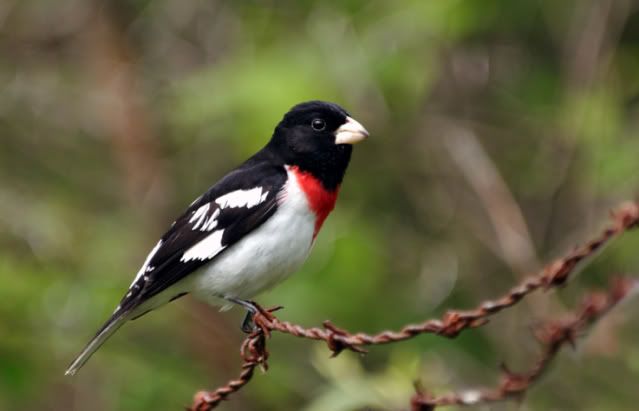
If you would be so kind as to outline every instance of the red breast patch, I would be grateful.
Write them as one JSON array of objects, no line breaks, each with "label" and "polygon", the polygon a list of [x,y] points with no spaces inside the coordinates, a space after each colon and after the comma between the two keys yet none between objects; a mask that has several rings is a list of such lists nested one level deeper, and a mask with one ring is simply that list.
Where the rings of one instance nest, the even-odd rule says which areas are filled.
[{"label": "red breast patch", "polygon": [[334,208],[339,189],[338,187],[333,191],[328,191],[323,187],[321,182],[310,173],[302,171],[297,167],[293,165],[290,169],[295,176],[299,185],[305,194],[310,207],[316,216],[313,239],[316,237],[323,223],[329,214]]}]

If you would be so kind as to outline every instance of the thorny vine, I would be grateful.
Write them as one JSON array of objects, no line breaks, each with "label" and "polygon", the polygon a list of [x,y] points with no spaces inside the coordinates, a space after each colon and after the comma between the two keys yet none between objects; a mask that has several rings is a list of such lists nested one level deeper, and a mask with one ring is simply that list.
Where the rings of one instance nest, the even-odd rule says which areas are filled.
[{"label": "thorny vine", "polygon": [[[408,325],[397,331],[384,331],[378,334],[350,333],[326,321],[322,327],[305,328],[279,319],[272,313],[280,307],[266,310],[258,306],[259,312],[253,317],[256,328],[243,342],[241,352],[244,362],[240,376],[212,392],[200,391],[195,396],[191,411],[210,411],[230,395],[240,389],[250,381],[256,368],[267,369],[268,352],[265,347],[272,330],[308,339],[325,341],[335,357],[345,349],[361,353],[366,352],[362,346],[386,344],[405,340],[426,333],[453,338],[466,329],[484,326],[493,315],[516,304],[531,293],[541,289],[546,290],[563,286],[580,263],[592,256],[611,240],[629,229],[639,226],[639,203],[625,203],[612,213],[612,223],[602,231],[599,235],[548,265],[535,275],[527,277],[519,284],[497,299],[484,301],[475,309],[463,311],[449,311],[440,319],[431,319],[419,324]],[[543,354],[533,369],[524,374],[514,374],[504,368],[504,376],[499,388],[474,390],[433,397],[419,388],[411,401],[412,411],[433,410],[436,406],[457,405],[471,405],[502,400],[523,395],[534,382],[542,375],[561,347],[567,343],[574,344],[575,336],[607,312],[630,292],[635,285],[634,281],[622,279],[614,283],[608,293],[593,293],[586,298],[583,306],[570,322],[554,322],[546,326],[537,336],[543,347]]]}]

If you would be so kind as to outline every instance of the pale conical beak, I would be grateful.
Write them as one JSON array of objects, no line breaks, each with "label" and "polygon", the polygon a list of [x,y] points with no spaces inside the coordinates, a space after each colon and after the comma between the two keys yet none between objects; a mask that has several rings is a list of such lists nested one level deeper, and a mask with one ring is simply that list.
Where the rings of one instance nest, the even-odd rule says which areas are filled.
[{"label": "pale conical beak", "polygon": [[335,131],[335,144],[355,144],[363,140],[369,136],[368,131],[357,121],[350,117],[347,117],[347,121]]}]

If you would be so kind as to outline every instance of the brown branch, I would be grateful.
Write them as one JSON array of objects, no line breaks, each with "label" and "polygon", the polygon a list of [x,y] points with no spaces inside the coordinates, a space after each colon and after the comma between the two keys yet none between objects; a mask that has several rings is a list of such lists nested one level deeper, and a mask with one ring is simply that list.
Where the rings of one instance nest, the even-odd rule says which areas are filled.
[{"label": "brown branch", "polygon": [[267,359],[269,354],[266,348],[265,341],[266,334],[262,329],[258,328],[245,339],[241,347],[240,352],[244,360],[241,374],[237,379],[233,380],[211,392],[201,391],[195,394],[194,399],[194,404],[190,409],[193,411],[207,411],[214,408],[229,395],[239,390],[252,379],[254,372],[257,367],[261,367],[264,372],[268,369]]},{"label": "brown branch", "polygon": [[637,287],[638,283],[636,279],[621,279],[613,280],[609,290],[605,292],[592,293],[586,296],[581,307],[570,321],[553,321],[538,329],[536,336],[542,346],[542,353],[534,366],[528,371],[524,373],[513,373],[506,367],[502,365],[503,373],[502,381],[497,388],[484,388],[455,392],[435,397],[428,394],[421,387],[417,387],[417,391],[411,400],[411,411],[431,411],[440,406],[467,406],[521,398],[531,387],[547,370],[563,346],[569,345],[574,347],[576,338],[595,322],[600,319],[627,296]]},{"label": "brown branch", "polygon": [[[276,309],[265,310],[257,305],[259,311],[254,317],[256,331],[247,337],[242,346],[242,355],[244,359],[243,370],[239,378],[212,392],[200,392],[196,394],[191,411],[207,411],[214,408],[230,394],[238,390],[251,380],[255,368],[260,365],[265,367],[268,354],[265,347],[265,341],[273,330],[303,338],[325,341],[335,357],[346,348],[356,352],[366,352],[361,347],[365,345],[378,345],[406,340],[421,334],[428,333],[453,338],[466,329],[479,327],[487,323],[491,316],[516,304],[528,295],[540,289],[546,290],[564,285],[579,264],[600,250],[612,239],[626,231],[639,225],[639,203],[627,203],[620,206],[616,212],[612,213],[612,223],[593,239],[575,249],[562,258],[555,260],[536,275],[527,277],[519,284],[497,299],[485,301],[473,310],[447,312],[442,319],[431,319],[419,324],[408,325],[397,331],[386,331],[373,335],[358,333],[352,334],[335,326],[327,321],[323,323],[324,328],[315,327],[307,328],[285,321],[280,320],[271,313]],[[507,373],[514,376],[508,381],[508,395],[514,395],[516,387],[514,374]],[[539,365],[539,375],[528,374],[528,385],[541,375],[545,367],[542,360]],[[486,400],[496,392],[486,392]],[[495,400],[503,399],[495,396]]]},{"label": "brown branch", "polygon": [[279,319],[263,311],[260,319],[268,330],[273,330],[303,338],[326,341],[335,356],[345,349],[361,352],[361,346],[385,344],[409,339],[424,333],[430,333],[452,338],[456,337],[461,331],[470,328],[476,328],[485,324],[491,316],[516,304],[525,297],[539,289],[547,289],[564,285],[579,263],[596,253],[613,238],[639,224],[639,203],[628,203],[621,206],[612,215],[613,223],[602,231],[598,236],[559,259],[549,264],[538,274],[524,279],[520,284],[513,288],[505,295],[494,300],[483,301],[476,309],[464,311],[449,311],[440,319],[432,319],[419,324],[408,325],[397,331],[385,331],[375,335],[369,335],[362,333],[351,334],[334,326],[329,322],[324,322],[324,328],[305,328]]}]

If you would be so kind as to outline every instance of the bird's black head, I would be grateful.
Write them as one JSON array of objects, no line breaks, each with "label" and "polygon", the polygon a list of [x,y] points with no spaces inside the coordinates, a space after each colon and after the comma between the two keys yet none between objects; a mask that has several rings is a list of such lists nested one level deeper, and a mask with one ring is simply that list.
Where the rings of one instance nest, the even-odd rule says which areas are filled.
[{"label": "bird's black head", "polygon": [[322,101],[311,101],[296,105],[288,112],[277,126],[271,141],[267,147],[275,151],[285,164],[298,166],[302,171],[309,172],[321,181],[326,189],[335,189],[341,182],[349,162],[352,150],[352,145],[368,137],[368,133],[362,125],[350,117],[346,111],[336,104]]}]

